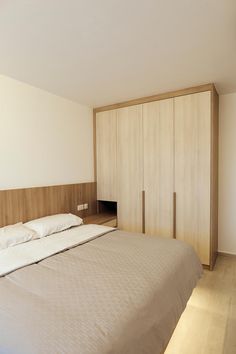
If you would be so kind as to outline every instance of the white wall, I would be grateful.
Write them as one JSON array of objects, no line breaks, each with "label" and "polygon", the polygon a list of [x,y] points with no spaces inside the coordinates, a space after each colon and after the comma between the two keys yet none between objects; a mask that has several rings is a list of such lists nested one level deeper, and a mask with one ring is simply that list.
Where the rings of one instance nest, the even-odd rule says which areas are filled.
[{"label": "white wall", "polygon": [[7,189],[87,182],[94,181],[93,160],[93,117],[91,108],[68,100],[7,77],[0,76],[0,189]]},{"label": "white wall", "polygon": [[219,251],[236,254],[236,93],[224,95],[220,95],[220,116],[219,139],[219,248],[218,246]]}]

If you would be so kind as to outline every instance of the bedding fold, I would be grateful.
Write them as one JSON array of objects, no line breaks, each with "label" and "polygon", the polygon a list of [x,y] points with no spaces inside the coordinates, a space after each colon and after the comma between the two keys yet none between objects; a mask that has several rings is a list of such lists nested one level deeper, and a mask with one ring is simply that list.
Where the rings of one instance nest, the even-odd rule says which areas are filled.
[{"label": "bedding fold", "polygon": [[47,237],[23,243],[16,246],[0,250],[0,277],[25,266],[38,262],[57,253],[79,245],[108,232],[110,232],[115,229],[110,227],[99,225],[89,224],[91,225],[82,225],[62,232],[56,233]]}]

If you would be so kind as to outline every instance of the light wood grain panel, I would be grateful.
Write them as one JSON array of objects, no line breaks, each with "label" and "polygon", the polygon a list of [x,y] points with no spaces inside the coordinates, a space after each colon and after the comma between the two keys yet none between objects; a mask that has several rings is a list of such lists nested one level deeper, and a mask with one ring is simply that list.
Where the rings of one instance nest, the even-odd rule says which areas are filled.
[{"label": "light wood grain panel", "polygon": [[116,218],[114,219],[103,223],[104,226],[114,227],[117,227],[117,219]]},{"label": "light wood grain panel", "polygon": [[117,110],[117,167],[118,183],[118,227],[123,230],[142,232],[142,201],[143,179],[143,157],[142,134],[142,106],[133,106]]},{"label": "light wood grain panel", "polygon": [[218,248],[218,153],[219,131],[219,98],[215,89],[211,93],[211,269],[213,268],[216,260]]},{"label": "light wood grain panel", "polygon": [[[44,216],[60,213],[66,213],[70,212],[78,215],[82,217],[96,213],[96,185],[95,181],[90,183],[74,184],[43,187],[9,190],[0,190],[0,227],[22,221],[24,222]],[[87,203],[89,204],[89,209],[79,212],[77,210],[77,205]]]},{"label": "light wood grain panel", "polygon": [[145,232],[150,235],[169,237],[173,237],[173,209],[174,175],[174,131],[173,126],[174,110],[174,103],[172,98],[165,100],[149,103],[143,105],[143,121],[144,143],[144,174],[145,204],[145,220],[146,228]]},{"label": "light wood grain panel", "polygon": [[96,139],[97,141],[96,136],[96,113],[94,109],[93,111],[93,146],[94,162],[94,178],[96,182],[97,180],[97,156],[96,153],[97,155]]},{"label": "light wood grain panel", "polygon": [[164,354],[234,354],[236,351],[236,294],[236,257],[225,257],[219,256],[216,261],[216,265],[212,273],[204,269],[204,274],[193,293],[183,314],[180,319],[167,348]]},{"label": "light wood grain panel", "polygon": [[211,169],[211,92],[206,92],[175,98],[175,180],[176,202],[176,238],[190,243],[196,250],[203,264],[210,265],[210,193]]},{"label": "light wood grain panel", "polygon": [[115,227],[117,222],[117,215],[114,213],[97,213],[97,214],[86,216],[84,219],[84,224],[101,224],[103,225]]},{"label": "light wood grain panel", "polygon": [[127,101],[113,104],[105,106],[95,108],[94,111],[96,112],[100,112],[117,109],[120,108],[142,104],[155,101],[167,99],[175,97],[187,95],[195,93],[207,91],[211,91],[215,90],[215,88],[214,84],[210,83],[211,84],[205,84],[193,87],[187,88],[182,89],[168,92],[150,96],[140,98]]},{"label": "light wood grain panel", "polygon": [[96,118],[96,135],[97,157],[97,200],[116,201],[117,199],[117,135],[117,111],[109,111],[105,112],[97,113]]}]

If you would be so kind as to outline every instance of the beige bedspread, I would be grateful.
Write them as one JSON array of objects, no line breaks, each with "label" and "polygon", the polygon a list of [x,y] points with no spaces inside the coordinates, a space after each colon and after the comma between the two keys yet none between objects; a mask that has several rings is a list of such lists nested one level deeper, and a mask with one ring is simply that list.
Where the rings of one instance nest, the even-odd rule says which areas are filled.
[{"label": "beige bedspread", "polygon": [[0,279],[0,354],[7,354],[122,354],[157,354],[163,351],[201,273],[202,268],[196,255],[191,247],[179,241],[151,237],[119,231],[114,231],[86,243],[52,256],[37,263],[17,270]]}]

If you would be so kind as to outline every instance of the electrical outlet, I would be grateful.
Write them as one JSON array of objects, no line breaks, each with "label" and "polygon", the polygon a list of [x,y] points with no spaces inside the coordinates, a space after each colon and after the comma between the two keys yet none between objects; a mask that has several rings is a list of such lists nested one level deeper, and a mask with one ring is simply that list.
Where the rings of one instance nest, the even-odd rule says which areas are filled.
[{"label": "electrical outlet", "polygon": [[84,210],[84,205],[82,203],[81,205],[77,205],[77,210],[79,211]]},{"label": "electrical outlet", "polygon": [[85,203],[83,206],[84,209],[88,209],[88,203]]}]

